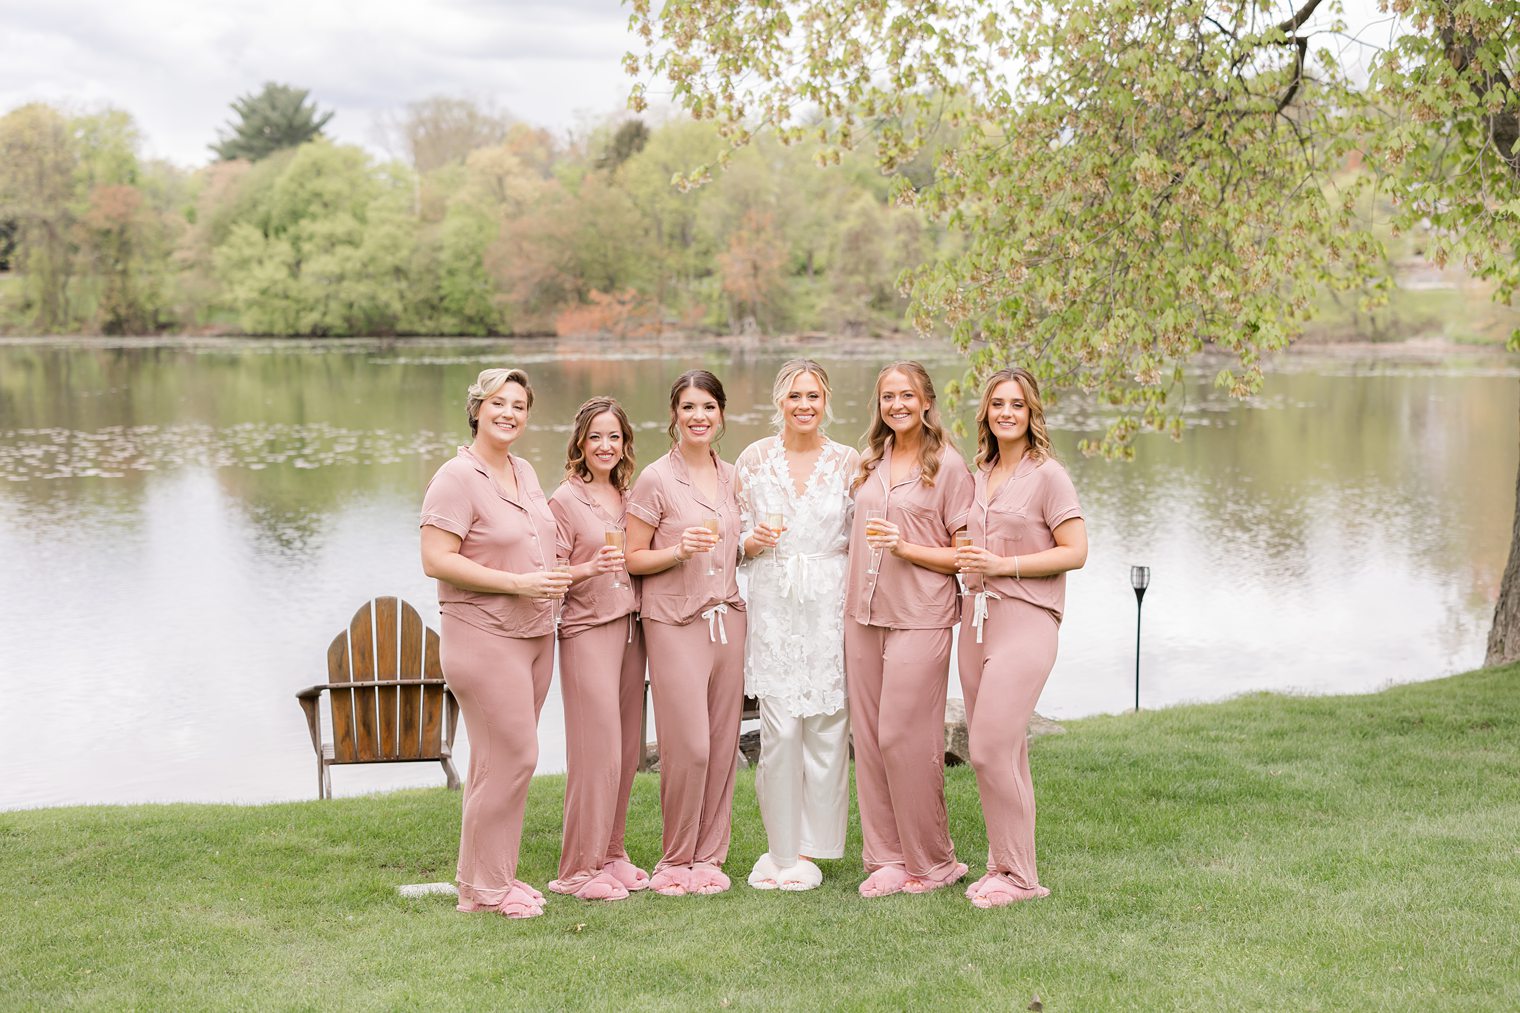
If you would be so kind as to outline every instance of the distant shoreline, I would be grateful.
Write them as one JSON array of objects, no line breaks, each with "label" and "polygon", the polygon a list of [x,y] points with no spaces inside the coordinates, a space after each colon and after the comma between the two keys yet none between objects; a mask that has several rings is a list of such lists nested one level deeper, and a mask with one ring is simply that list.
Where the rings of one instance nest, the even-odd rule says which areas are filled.
[{"label": "distant shoreline", "polygon": [[[483,337],[470,336],[328,337],[174,333],[150,336],[67,335],[0,335],[0,347],[55,346],[86,348],[228,348],[243,345],[339,349],[454,344],[465,347],[526,346],[544,350],[555,348],[578,353],[615,349],[626,352],[656,355],[692,348],[727,349],[749,355],[784,351],[821,353],[853,358],[886,354],[937,357],[960,354],[949,340],[902,332],[877,336],[844,336],[809,332],[771,336],[729,335],[668,335],[660,337],[561,337],[550,335]],[[1306,356],[1343,359],[1365,357],[1400,360],[1436,360],[1454,357],[1519,357],[1499,342],[1457,341],[1437,335],[1386,341],[1359,339],[1337,340],[1310,333],[1270,358]],[[1201,362],[1232,357],[1222,349],[1207,348],[1194,357]]]}]

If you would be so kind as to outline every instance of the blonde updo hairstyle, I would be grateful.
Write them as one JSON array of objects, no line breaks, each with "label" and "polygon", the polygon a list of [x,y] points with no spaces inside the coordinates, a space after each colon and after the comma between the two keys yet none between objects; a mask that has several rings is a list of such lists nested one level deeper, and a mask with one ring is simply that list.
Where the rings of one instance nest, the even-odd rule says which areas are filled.
[{"label": "blonde updo hairstyle", "polygon": [[809,374],[815,378],[823,396],[823,416],[825,423],[832,423],[834,419],[832,411],[832,391],[828,375],[822,366],[812,359],[797,358],[785,362],[778,372],[773,385],[772,399],[775,410],[772,421],[778,432],[784,430],[785,424],[783,404],[790,392],[792,385],[799,376]]},{"label": "blonde updo hairstyle", "polygon": [[526,395],[527,408],[531,411],[534,399],[534,395],[526,372],[517,368],[498,368],[482,370],[467,390],[467,412],[468,422],[472,437],[478,435],[478,422],[480,409],[484,402],[493,396],[509,383],[516,383],[523,387]]},{"label": "blonde updo hairstyle", "polygon": [[604,396],[590,398],[581,405],[576,414],[567,450],[565,478],[590,481],[593,477],[584,452],[583,444],[595,419],[604,412],[613,414],[621,429],[623,444],[623,456],[611,471],[610,480],[613,486],[622,492],[628,489],[635,470],[634,447],[634,432],[626,412],[614,398]]},{"label": "blonde updo hairstyle", "polygon": [[1055,455],[1048,435],[1038,383],[1030,371],[1022,367],[1012,367],[999,370],[987,378],[975,419],[977,439],[976,467],[994,466],[998,463],[1000,452],[998,441],[992,431],[989,419],[991,399],[996,388],[1005,382],[1014,381],[1020,385],[1029,414],[1028,433],[1028,447],[1024,455],[1037,462],[1055,458]]}]

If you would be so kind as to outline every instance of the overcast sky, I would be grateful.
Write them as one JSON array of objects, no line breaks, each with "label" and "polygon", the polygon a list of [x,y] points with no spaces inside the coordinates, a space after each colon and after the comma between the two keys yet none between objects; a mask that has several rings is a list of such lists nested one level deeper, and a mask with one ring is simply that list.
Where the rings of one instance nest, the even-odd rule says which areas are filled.
[{"label": "overcast sky", "polygon": [[[132,114],[145,136],[145,154],[190,166],[210,161],[209,146],[231,116],[229,102],[272,81],[308,88],[319,107],[336,113],[326,132],[337,139],[377,148],[376,117],[416,100],[437,95],[471,98],[534,124],[562,132],[622,112],[632,81],[621,69],[622,54],[637,47],[627,30],[627,8],[611,0],[0,0],[0,114],[33,99],[80,109],[112,104]],[[1345,0],[1349,24],[1386,43],[1387,29],[1378,30],[1377,0]]]},{"label": "overcast sky", "polygon": [[326,133],[340,140],[375,147],[375,119],[383,112],[432,95],[471,97],[534,124],[561,130],[623,111],[632,81],[621,68],[620,59],[634,44],[627,31],[627,10],[613,0],[125,0],[0,0],[0,113],[35,99],[82,109],[111,104],[132,114],[145,136],[145,154],[195,166],[212,159],[207,147],[231,117],[229,102],[271,80],[308,88],[320,108],[337,112]]}]

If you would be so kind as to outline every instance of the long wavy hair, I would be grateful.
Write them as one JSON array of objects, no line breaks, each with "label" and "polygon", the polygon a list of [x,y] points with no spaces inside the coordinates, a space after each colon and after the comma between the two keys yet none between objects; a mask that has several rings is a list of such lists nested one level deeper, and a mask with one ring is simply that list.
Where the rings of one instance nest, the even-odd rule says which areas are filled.
[{"label": "long wavy hair", "polygon": [[776,375],[772,392],[772,403],[776,407],[771,421],[779,433],[785,429],[785,420],[782,406],[795,380],[801,375],[810,374],[817,380],[823,399],[823,419],[825,423],[833,422],[831,385],[825,369],[813,359],[795,358],[784,363]]},{"label": "long wavy hair", "polygon": [[531,411],[535,397],[526,372],[518,368],[496,368],[482,370],[467,391],[467,418],[472,437],[478,434],[478,422],[479,412],[483,403],[508,383],[514,382],[524,387],[527,408]]},{"label": "long wavy hair", "polygon": [[682,390],[694,387],[710,395],[718,403],[720,415],[720,427],[712,442],[716,445],[726,428],[726,397],[722,384],[714,374],[704,369],[692,369],[681,374],[672,385],[670,392],[670,417],[667,431],[672,445],[677,444],[679,439],[677,429],[677,411]]},{"label": "long wavy hair", "polygon": [[615,416],[621,429],[623,444],[623,456],[611,471],[610,480],[613,486],[620,491],[627,491],[635,470],[634,445],[634,432],[626,412],[615,399],[605,396],[597,396],[589,399],[580,406],[576,413],[568,446],[565,467],[566,480],[574,479],[589,482],[593,477],[584,452],[583,444],[595,419],[605,412]]},{"label": "long wavy hair", "polygon": [[989,422],[990,404],[994,390],[1004,382],[1015,381],[1020,385],[1029,414],[1027,457],[1037,461],[1054,459],[1055,455],[1048,434],[1037,379],[1024,367],[1012,367],[999,370],[987,378],[976,415],[977,449],[975,463],[977,467],[997,465],[1000,453],[999,445]]},{"label": "long wavy hair", "polygon": [[893,433],[882,418],[880,406],[881,388],[886,377],[894,371],[906,376],[925,405],[922,418],[923,432],[919,449],[920,480],[927,486],[932,486],[939,467],[941,450],[954,444],[942,423],[931,378],[919,362],[906,360],[892,363],[882,368],[876,379],[872,420],[865,435],[859,471],[852,484],[852,491],[858,490],[884,458],[886,443]]}]

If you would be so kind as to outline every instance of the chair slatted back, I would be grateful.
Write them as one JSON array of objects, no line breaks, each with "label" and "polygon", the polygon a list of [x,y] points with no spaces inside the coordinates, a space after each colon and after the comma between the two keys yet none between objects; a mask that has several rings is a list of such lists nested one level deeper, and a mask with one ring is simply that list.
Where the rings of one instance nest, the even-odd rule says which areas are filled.
[{"label": "chair slatted back", "polygon": [[441,645],[439,633],[428,627],[425,631],[425,650],[423,654],[423,679],[438,680],[438,684],[421,687],[423,720],[420,731],[422,755],[432,757],[441,755],[443,744],[445,709],[445,691],[441,683],[444,677],[441,664],[440,649]]},{"label": "chair slatted back", "polygon": [[347,629],[334,639],[328,650],[329,699],[333,733],[333,762],[342,764],[383,760],[436,759],[442,756],[446,696],[443,685],[364,687],[375,680],[442,679],[438,633],[425,627],[414,606],[395,597],[380,597],[359,607]]}]

